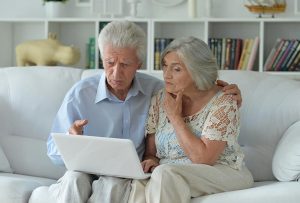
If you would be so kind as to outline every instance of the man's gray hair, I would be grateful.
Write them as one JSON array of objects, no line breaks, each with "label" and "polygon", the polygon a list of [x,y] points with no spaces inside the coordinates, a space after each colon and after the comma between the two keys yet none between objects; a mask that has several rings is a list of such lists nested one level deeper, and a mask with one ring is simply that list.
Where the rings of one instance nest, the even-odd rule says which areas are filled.
[{"label": "man's gray hair", "polygon": [[218,68],[217,64],[216,59],[207,44],[203,41],[197,38],[193,37],[188,37],[184,38],[174,39],[166,48],[163,52],[161,58],[161,64],[162,66],[165,55],[171,52],[175,52],[183,63],[184,63],[192,78],[196,85],[199,90],[207,90],[211,88],[215,83],[218,77]]},{"label": "man's gray hair", "polygon": [[104,46],[109,45],[111,45],[116,48],[126,48],[128,47],[135,48],[137,53],[137,56],[140,62],[143,63],[146,57],[146,50],[147,44],[146,39],[146,35],[142,28],[136,24],[132,22],[126,21],[113,21],[109,23],[101,30],[101,31],[98,38],[98,45],[100,50],[101,56],[102,59],[103,55]]}]

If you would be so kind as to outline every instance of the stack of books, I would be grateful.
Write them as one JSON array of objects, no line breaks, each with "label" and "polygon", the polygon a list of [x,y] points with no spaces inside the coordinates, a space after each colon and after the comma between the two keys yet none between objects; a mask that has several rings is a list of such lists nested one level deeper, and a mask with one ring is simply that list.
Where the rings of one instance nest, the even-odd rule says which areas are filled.
[{"label": "stack of books", "polygon": [[[101,69],[105,68],[103,66],[103,62],[101,58],[101,54],[99,50],[98,59],[98,67]],[[101,21],[99,24],[99,34],[101,31],[110,21]]]},{"label": "stack of books", "polygon": [[265,62],[264,69],[264,70],[271,71],[299,71],[300,69],[300,41],[296,39],[286,39],[278,38]]},{"label": "stack of books", "polygon": [[250,39],[228,38],[209,38],[208,44],[216,58],[219,68],[223,70],[253,70],[257,55],[259,43],[259,38],[255,37],[254,39]]},{"label": "stack of books", "polygon": [[161,55],[163,51],[172,40],[173,42],[173,38],[155,38],[154,45],[154,70],[161,70],[160,62],[161,58]]}]

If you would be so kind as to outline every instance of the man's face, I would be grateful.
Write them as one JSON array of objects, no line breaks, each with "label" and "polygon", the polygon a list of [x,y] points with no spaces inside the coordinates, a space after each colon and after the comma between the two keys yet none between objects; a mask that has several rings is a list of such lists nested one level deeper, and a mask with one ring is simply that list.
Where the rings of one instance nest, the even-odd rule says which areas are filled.
[{"label": "man's face", "polygon": [[166,54],[163,60],[163,76],[164,78],[166,91],[173,94],[177,94],[180,91],[184,90],[188,91],[191,88],[195,88],[195,84],[188,71],[186,67],[175,52],[171,52],[167,54]]},{"label": "man's face", "polygon": [[140,61],[139,61],[136,53],[136,49],[132,48],[115,48],[109,45],[104,46],[103,61],[104,71],[105,69],[107,83],[109,90],[117,96],[120,94],[127,94],[131,86],[134,77],[136,72],[141,65]]}]

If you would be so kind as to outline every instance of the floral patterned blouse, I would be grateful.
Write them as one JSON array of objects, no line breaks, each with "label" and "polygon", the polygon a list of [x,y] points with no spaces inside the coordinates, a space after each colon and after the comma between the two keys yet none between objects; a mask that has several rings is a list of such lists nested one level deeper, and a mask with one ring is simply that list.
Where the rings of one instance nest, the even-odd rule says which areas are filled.
[{"label": "floral patterned blouse", "polygon": [[[193,115],[183,118],[185,122],[191,129],[195,136],[199,137],[203,136],[208,139],[213,140],[220,140],[228,142],[225,149],[216,162],[217,163],[227,165],[235,169],[241,169],[243,162],[244,155],[237,141],[237,138],[239,134],[239,111],[235,100],[233,100],[231,95],[226,95],[220,91],[199,111]],[[164,90],[160,90],[157,94],[152,97],[147,121],[146,126],[146,134],[155,134],[155,138],[157,153],[157,157],[160,158],[160,164],[169,163],[185,164],[192,163],[190,159],[185,154],[178,142],[176,137],[175,130],[167,118],[165,111],[163,109]]]}]

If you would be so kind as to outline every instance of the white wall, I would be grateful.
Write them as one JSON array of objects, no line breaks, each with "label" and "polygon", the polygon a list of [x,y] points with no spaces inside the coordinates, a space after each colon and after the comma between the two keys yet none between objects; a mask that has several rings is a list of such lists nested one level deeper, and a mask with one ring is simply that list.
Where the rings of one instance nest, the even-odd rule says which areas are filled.
[{"label": "white wall", "polygon": [[[44,8],[42,4],[42,0],[0,0],[0,18],[16,18],[20,17],[37,18],[41,18],[45,17],[45,13]],[[171,7],[164,7],[158,6],[152,3],[152,0],[142,0],[138,8],[138,16],[142,17],[153,18],[188,18],[187,5],[187,0],[183,3],[177,6]],[[210,0],[212,3],[212,13],[211,11],[213,17],[255,17],[257,16],[249,12],[243,5],[246,0]],[[66,5],[67,8],[66,17],[98,17],[99,15],[91,13],[89,8],[76,7],[75,0],[69,0]],[[292,17],[299,18],[300,15],[294,15],[294,0],[287,0],[288,7],[286,13],[278,15],[278,17]],[[202,17],[205,16],[205,0],[196,0],[197,4],[197,9],[198,17]],[[125,17],[129,15],[129,7],[126,0],[122,0],[124,1],[123,16]]]}]

